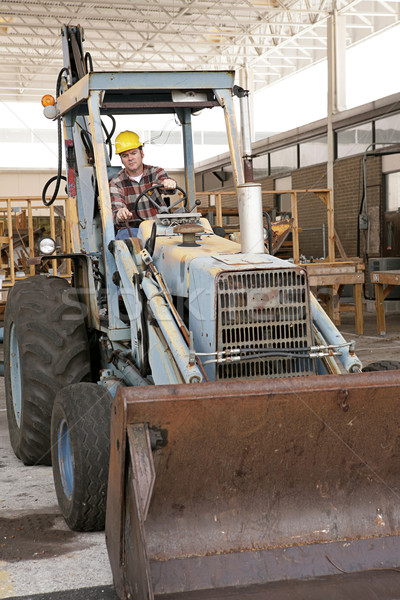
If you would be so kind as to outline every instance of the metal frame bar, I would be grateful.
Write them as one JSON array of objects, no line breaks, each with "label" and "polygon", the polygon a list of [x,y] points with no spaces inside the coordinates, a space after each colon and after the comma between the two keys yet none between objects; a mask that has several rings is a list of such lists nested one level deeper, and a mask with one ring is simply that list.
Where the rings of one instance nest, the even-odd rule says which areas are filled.
[{"label": "metal frame bar", "polygon": [[[86,75],[57,98],[57,104],[62,116],[78,104],[88,100],[92,91],[105,92],[112,92],[137,91],[144,90],[148,91],[171,90],[192,90],[203,91],[217,88],[231,90],[234,82],[234,71],[209,71],[205,72],[152,72],[91,73]],[[193,108],[196,109],[196,102],[192,102]],[[102,105],[103,97],[98,104]],[[165,82],[168,81],[168,88]]]}]

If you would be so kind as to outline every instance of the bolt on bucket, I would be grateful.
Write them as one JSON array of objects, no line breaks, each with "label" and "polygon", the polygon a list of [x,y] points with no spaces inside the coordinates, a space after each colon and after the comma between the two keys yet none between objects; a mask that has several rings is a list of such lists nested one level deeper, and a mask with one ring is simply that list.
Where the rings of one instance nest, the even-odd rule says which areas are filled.
[{"label": "bolt on bucket", "polygon": [[394,566],[400,546],[400,443],[396,414],[400,395],[400,371],[337,375],[290,379],[245,381],[137,388],[120,387],[112,408],[111,451],[106,527],[107,544],[117,592],[121,598],[145,599],[164,594],[183,594],[195,590],[211,590],[265,583],[271,581],[337,574],[339,569],[351,571]]}]

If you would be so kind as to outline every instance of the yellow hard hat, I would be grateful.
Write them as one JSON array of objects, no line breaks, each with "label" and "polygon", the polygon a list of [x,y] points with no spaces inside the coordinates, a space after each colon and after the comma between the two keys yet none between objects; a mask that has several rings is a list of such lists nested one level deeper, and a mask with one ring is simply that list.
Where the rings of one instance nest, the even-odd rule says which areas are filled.
[{"label": "yellow hard hat", "polygon": [[139,137],[135,132],[129,131],[124,131],[117,136],[115,140],[115,150],[117,155],[123,152],[128,151],[132,149],[138,148],[142,146]]}]

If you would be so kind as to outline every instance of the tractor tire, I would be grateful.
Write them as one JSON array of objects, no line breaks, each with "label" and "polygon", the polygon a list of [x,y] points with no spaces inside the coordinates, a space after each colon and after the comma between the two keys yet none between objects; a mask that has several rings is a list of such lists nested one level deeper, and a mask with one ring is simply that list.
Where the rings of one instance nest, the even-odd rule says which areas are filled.
[{"label": "tractor tire", "polygon": [[55,397],[58,391],[66,385],[84,380],[91,380],[89,346],[84,319],[75,289],[70,286],[67,281],[56,277],[34,276],[15,284],[8,296],[4,321],[4,371],[7,413],[10,441],[15,455],[27,465],[41,464],[51,465],[50,438],[51,414]]},{"label": "tractor tire", "polygon": [[400,363],[396,361],[389,361],[383,360],[385,361],[380,361],[372,363],[368,365],[362,369],[362,372],[370,372],[396,370],[400,369]]},{"label": "tractor tire", "polygon": [[66,522],[71,529],[77,531],[99,531],[104,529],[105,520],[110,444],[110,422],[112,398],[107,389],[95,383],[78,383],[62,389],[57,395],[53,409],[51,431],[53,476],[59,506]]}]

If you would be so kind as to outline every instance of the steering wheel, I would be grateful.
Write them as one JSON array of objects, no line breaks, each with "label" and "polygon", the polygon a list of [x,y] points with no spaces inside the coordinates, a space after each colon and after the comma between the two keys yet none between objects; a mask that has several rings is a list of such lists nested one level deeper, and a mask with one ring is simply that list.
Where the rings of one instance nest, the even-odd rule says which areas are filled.
[{"label": "steering wheel", "polygon": [[134,205],[133,210],[136,214],[136,220],[141,221],[139,222],[146,220],[139,215],[139,205],[143,198],[147,198],[151,205],[156,209],[158,214],[169,214],[174,207],[183,202],[184,208],[187,209],[188,199],[186,193],[182,188],[176,186],[175,190],[170,191],[179,191],[184,195],[176,201],[169,207],[160,205],[150,196],[150,192],[157,189],[163,188],[163,184],[157,184],[150,187],[138,195]]}]

